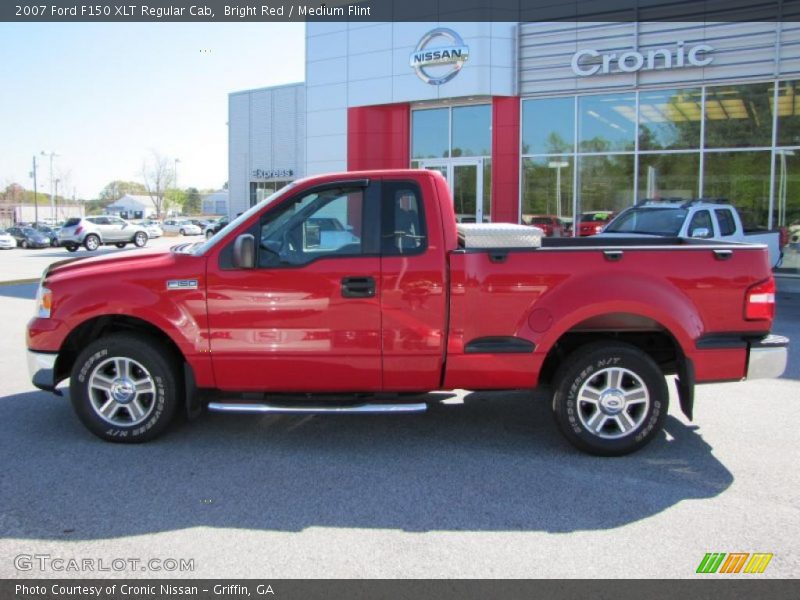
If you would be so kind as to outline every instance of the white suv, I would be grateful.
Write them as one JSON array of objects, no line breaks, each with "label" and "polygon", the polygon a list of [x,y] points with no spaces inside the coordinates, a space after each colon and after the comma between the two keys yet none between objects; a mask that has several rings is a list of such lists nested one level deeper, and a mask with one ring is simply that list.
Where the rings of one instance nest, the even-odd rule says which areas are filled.
[{"label": "white suv", "polygon": [[71,252],[76,251],[82,244],[88,251],[93,251],[103,244],[113,244],[120,248],[131,242],[137,247],[142,247],[146,245],[149,237],[145,228],[139,225],[132,224],[114,215],[95,216],[69,219],[59,231],[58,236],[59,244]]}]

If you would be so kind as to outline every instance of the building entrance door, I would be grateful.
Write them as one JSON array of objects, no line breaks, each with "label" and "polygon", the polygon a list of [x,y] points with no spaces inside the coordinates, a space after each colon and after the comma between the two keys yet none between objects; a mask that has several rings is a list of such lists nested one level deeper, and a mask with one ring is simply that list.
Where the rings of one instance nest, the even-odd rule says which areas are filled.
[{"label": "building entrance door", "polygon": [[423,160],[419,162],[421,168],[439,171],[446,179],[453,195],[455,213],[458,221],[463,223],[490,222],[490,215],[488,210],[484,210],[484,167],[482,158],[464,158],[462,159],[453,159]]}]

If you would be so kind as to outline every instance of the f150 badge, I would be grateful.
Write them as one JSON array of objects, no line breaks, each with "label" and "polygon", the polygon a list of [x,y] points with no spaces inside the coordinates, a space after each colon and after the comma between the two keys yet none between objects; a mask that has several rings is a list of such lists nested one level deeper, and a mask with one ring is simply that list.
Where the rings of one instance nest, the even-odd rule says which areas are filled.
[{"label": "f150 badge", "polygon": [[167,280],[167,290],[189,290],[198,288],[198,281],[195,279],[188,279],[184,280]]}]

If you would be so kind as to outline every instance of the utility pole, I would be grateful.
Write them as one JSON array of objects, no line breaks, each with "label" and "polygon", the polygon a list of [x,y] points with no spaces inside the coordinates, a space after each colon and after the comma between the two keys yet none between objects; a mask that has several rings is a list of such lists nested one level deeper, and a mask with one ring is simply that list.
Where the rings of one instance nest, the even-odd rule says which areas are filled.
[{"label": "utility pole", "polygon": [[41,151],[41,156],[49,156],[50,159],[49,164],[49,169],[51,193],[51,217],[55,223],[55,182],[53,176],[53,158],[60,155],[53,151],[47,152]]},{"label": "utility pole", "polygon": [[37,184],[37,168],[36,155],[33,155],[32,159],[33,169],[31,175],[33,179],[34,195],[34,202],[35,218],[34,223],[38,223],[38,200],[37,195],[38,191]]}]

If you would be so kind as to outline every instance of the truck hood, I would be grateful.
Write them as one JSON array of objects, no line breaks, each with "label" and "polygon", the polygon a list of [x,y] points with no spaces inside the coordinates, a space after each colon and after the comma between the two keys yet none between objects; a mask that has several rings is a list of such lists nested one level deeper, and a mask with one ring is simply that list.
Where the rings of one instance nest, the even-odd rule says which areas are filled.
[{"label": "truck hood", "polygon": [[193,258],[191,255],[174,252],[170,249],[152,249],[150,250],[134,250],[109,255],[84,258],[73,258],[53,263],[45,270],[43,278],[53,282],[79,277],[110,277],[129,274],[133,271],[168,269],[178,261]]}]

